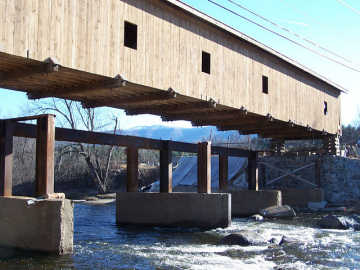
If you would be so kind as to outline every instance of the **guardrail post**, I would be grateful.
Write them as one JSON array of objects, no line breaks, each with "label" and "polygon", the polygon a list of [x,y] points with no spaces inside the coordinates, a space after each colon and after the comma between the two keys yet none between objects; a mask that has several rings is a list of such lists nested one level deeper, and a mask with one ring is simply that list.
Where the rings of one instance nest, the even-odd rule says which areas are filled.
[{"label": "guardrail post", "polygon": [[257,152],[250,152],[250,154],[248,158],[248,170],[247,168],[248,176],[248,189],[251,190],[258,190],[258,176],[257,157],[258,156]]},{"label": "guardrail post", "polygon": [[138,185],[139,187],[138,178],[138,150],[136,147],[130,146],[128,147],[127,148],[127,192],[138,192]]},{"label": "guardrail post", "polygon": [[13,158],[13,136],[14,126],[13,122],[9,121],[0,121],[0,196],[12,196],[12,180]]},{"label": "guardrail post", "polygon": [[228,155],[223,153],[220,153],[219,156],[219,189],[220,191],[224,191],[227,189],[228,173]]},{"label": "guardrail post", "polygon": [[198,193],[211,193],[211,142],[203,142],[198,144]]},{"label": "guardrail post", "polygon": [[55,115],[44,115],[44,117],[40,117],[37,121],[37,128],[36,151],[36,195],[39,196],[54,193],[54,159],[55,137]]},{"label": "guardrail post", "polygon": [[164,141],[163,144],[163,148],[160,152],[160,192],[163,193],[171,193],[172,191],[172,151],[170,145],[170,141]]}]

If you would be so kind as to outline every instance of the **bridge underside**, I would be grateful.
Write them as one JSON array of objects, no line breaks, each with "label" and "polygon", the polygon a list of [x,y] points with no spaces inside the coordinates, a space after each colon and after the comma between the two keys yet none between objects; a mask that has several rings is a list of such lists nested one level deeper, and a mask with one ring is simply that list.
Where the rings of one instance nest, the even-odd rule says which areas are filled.
[{"label": "bridge underside", "polygon": [[61,66],[53,59],[49,58],[43,62],[4,53],[0,53],[0,87],[13,90],[27,92],[29,99],[38,99],[52,97],[68,99],[82,102],[84,107],[91,108],[106,106],[125,110],[128,115],[145,114],[152,114],[161,116],[164,121],[184,120],[191,121],[194,126],[203,126],[212,125],[223,131],[228,130],[237,130],[242,134],[258,134],[263,137],[283,140],[302,139],[319,139],[329,135],[321,131],[298,125],[292,122],[287,122],[274,119],[271,115],[263,116],[248,112],[243,108],[233,108],[219,104],[212,100],[202,100],[182,95],[176,92],[176,89],[161,90],[130,82],[120,75],[113,78],[94,74]]}]

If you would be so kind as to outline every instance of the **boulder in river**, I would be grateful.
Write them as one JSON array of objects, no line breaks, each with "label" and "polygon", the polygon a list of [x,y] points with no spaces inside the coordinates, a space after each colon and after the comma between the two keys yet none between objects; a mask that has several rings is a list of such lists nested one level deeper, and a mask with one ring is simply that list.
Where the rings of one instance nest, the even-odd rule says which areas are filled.
[{"label": "boulder in river", "polygon": [[249,231],[241,231],[243,232],[229,234],[222,239],[221,238],[220,244],[223,245],[236,245],[243,246],[258,245],[263,244],[267,242],[262,236],[255,232]]},{"label": "boulder in river", "polygon": [[360,217],[356,215],[348,216],[342,216],[328,215],[324,217],[318,222],[319,227],[325,229],[338,229],[343,230],[352,229],[357,231],[360,230]]},{"label": "boulder in river", "polygon": [[282,205],[284,206],[274,206],[270,207],[260,210],[260,213],[263,217],[268,218],[292,218],[296,216],[296,214],[293,208],[287,205]]},{"label": "boulder in river", "polygon": [[258,214],[257,214],[250,216],[249,220],[250,219],[256,221],[263,221],[264,219],[264,217]]}]

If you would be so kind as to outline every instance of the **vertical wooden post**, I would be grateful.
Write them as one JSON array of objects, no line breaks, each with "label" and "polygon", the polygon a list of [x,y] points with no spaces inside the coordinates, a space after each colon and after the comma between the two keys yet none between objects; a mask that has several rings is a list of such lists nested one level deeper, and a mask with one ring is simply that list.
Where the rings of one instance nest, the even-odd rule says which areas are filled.
[{"label": "vertical wooden post", "polygon": [[127,192],[138,192],[138,150],[136,147],[130,146],[132,147],[127,147]]},{"label": "vertical wooden post", "polygon": [[11,121],[0,121],[0,196],[12,196],[12,180],[13,158],[13,132],[14,126]]},{"label": "vertical wooden post", "polygon": [[160,152],[160,192],[163,193],[171,193],[172,191],[172,151],[170,147],[170,141],[164,141],[163,144],[163,148]]},{"label": "vertical wooden post", "polygon": [[37,120],[37,128],[36,151],[36,195],[39,196],[54,193],[54,159],[55,137],[55,115],[46,115],[38,119]]},{"label": "vertical wooden post", "polygon": [[257,158],[257,152],[255,152],[251,151],[249,156],[248,159],[248,189],[251,190],[258,190],[258,177]]},{"label": "vertical wooden post", "polygon": [[225,153],[220,153],[219,156],[219,190],[222,191],[226,191],[227,187],[228,175],[228,155],[224,154]]},{"label": "vertical wooden post", "polygon": [[211,142],[203,142],[198,144],[198,193],[211,193]]},{"label": "vertical wooden post", "polygon": [[320,189],[321,185],[321,156],[320,156],[316,159],[315,164],[315,182],[316,184]]}]

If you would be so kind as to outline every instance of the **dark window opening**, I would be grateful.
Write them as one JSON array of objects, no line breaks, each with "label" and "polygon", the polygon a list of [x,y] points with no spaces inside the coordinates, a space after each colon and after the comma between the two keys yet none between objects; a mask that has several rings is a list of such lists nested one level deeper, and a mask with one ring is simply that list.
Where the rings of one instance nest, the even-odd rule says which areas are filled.
[{"label": "dark window opening", "polygon": [[328,105],[326,101],[324,101],[324,115],[327,115],[328,111]]},{"label": "dark window opening", "polygon": [[263,93],[268,94],[268,77],[266,76],[262,76],[262,89]]},{"label": "dark window opening", "polygon": [[137,25],[125,21],[124,28],[124,44],[125,46],[136,50],[137,48]]},{"label": "dark window opening", "polygon": [[210,74],[211,66],[211,55],[208,53],[203,51],[202,54],[202,72],[209,74]]}]

